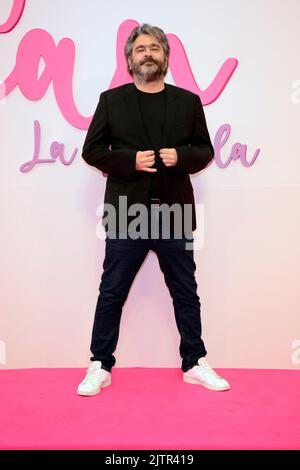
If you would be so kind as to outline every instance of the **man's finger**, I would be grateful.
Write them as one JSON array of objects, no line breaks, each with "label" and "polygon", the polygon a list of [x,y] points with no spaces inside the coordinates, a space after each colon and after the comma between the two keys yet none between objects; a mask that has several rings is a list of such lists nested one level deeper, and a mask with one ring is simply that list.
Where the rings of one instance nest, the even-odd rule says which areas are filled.
[{"label": "man's finger", "polygon": [[163,162],[165,166],[173,166],[175,165],[175,161],[171,160],[164,160]]},{"label": "man's finger", "polygon": [[144,168],[143,171],[150,172],[155,172],[158,170],[154,168],[155,169],[149,168]]}]

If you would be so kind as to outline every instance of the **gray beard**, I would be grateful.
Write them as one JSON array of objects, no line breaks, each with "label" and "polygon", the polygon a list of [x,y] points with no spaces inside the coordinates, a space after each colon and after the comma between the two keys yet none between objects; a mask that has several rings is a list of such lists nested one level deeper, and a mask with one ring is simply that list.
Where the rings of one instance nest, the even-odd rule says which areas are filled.
[{"label": "gray beard", "polygon": [[[140,66],[139,64],[133,64],[132,69],[132,71],[133,75],[137,76],[137,78],[144,82],[152,82],[164,77],[164,72],[165,66],[164,62],[163,64],[159,62],[159,63],[154,64],[157,66],[154,68],[151,66],[144,66],[145,65]],[[148,67],[148,69],[145,68]],[[143,66],[143,70],[142,69]]]}]

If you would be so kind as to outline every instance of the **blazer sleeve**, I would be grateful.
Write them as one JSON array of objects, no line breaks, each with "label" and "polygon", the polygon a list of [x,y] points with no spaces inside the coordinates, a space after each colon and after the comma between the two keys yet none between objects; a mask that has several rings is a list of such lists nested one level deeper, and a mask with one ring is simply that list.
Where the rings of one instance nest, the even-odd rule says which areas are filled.
[{"label": "blazer sleeve", "polygon": [[198,172],[205,168],[212,160],[214,156],[214,149],[211,142],[201,101],[198,95],[195,95],[196,99],[194,117],[194,128],[190,143],[189,145],[184,145],[175,147],[177,152],[178,158],[175,168],[177,168],[188,173],[193,174]]},{"label": "blazer sleeve", "polygon": [[82,151],[82,157],[86,163],[100,170],[105,174],[119,176],[129,176],[136,173],[136,150],[123,148],[111,150],[110,147],[110,130],[108,121],[106,100],[105,93],[101,93],[98,104],[87,132]]}]

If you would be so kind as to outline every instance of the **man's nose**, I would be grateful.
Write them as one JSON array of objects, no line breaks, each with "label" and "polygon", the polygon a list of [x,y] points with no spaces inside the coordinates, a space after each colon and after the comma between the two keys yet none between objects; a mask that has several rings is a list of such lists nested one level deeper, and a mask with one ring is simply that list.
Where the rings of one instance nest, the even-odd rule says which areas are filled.
[{"label": "man's nose", "polygon": [[147,55],[151,55],[152,54],[151,50],[151,46],[146,46],[145,49],[145,54]]}]

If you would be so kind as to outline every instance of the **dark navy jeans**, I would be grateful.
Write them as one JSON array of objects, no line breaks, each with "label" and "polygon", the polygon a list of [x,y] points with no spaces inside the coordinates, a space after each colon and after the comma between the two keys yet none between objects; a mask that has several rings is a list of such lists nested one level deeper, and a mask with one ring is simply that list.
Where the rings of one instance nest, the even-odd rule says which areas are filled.
[{"label": "dark navy jeans", "polygon": [[[99,295],[96,307],[91,343],[92,361],[97,360],[101,361],[104,369],[110,371],[115,364],[116,360],[113,354],[117,346],[122,310],[135,277],[150,249],[156,253],[167,286],[173,301],[176,324],[180,335],[180,343],[179,350],[182,361],[181,369],[184,372],[196,365],[199,358],[207,354],[201,335],[200,301],[197,292],[197,284],[195,278],[195,270],[194,253],[192,249],[186,249],[187,242],[191,248],[193,241],[192,234],[187,237],[175,238],[174,236],[168,239],[163,238],[160,229],[158,237],[133,239],[129,237],[125,239],[106,237],[105,257],[103,264],[103,271],[99,288]],[[157,216],[154,209],[150,215],[154,218]]]}]

